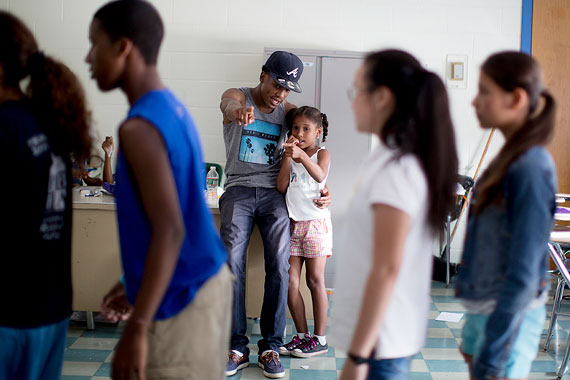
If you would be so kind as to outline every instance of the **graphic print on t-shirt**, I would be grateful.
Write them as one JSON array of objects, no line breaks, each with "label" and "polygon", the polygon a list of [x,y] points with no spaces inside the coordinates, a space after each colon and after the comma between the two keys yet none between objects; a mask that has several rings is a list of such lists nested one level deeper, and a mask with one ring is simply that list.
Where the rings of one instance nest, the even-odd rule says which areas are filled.
[{"label": "graphic print on t-shirt", "polygon": [[65,202],[67,189],[66,182],[66,165],[62,158],[51,153],[51,159],[52,161],[49,174],[47,198],[44,216],[40,229],[43,240],[57,240],[61,239],[61,234],[64,224],[64,220]]},{"label": "graphic print on t-shirt", "polygon": [[276,152],[278,143],[281,135],[281,125],[259,120],[255,120],[252,124],[243,127],[239,155],[239,160],[245,162],[250,163],[267,164],[269,165],[274,164],[278,152]]}]

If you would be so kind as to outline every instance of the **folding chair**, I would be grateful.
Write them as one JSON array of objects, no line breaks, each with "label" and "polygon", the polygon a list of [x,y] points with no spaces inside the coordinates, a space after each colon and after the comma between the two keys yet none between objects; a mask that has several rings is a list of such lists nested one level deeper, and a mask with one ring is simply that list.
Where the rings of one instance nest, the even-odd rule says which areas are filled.
[{"label": "folding chair", "polygon": [[[549,345],[551,340],[553,330],[559,315],[570,315],[565,313],[560,313],[560,305],[562,298],[564,289],[566,285],[570,285],[570,272],[568,271],[566,254],[561,246],[570,244],[570,228],[565,226],[556,226],[551,235],[551,242],[548,243],[548,250],[550,255],[556,266],[556,273],[558,278],[558,282],[551,314],[551,319],[544,346],[544,351],[547,351]],[[557,379],[562,379],[566,371],[570,354],[570,337],[569,337],[566,350],[562,360],[561,365],[557,373]]]}]

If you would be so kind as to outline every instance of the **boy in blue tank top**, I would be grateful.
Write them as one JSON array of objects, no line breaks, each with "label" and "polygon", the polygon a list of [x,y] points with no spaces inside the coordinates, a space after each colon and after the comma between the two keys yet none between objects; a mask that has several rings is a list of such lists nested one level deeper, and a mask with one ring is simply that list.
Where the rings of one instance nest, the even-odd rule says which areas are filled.
[{"label": "boy in blue tank top", "polygon": [[184,106],[162,83],[156,67],[158,52],[163,35],[163,24],[155,8],[144,0],[109,2],[95,13],[89,32],[91,47],[86,60],[100,89],[104,91],[120,88],[126,95],[131,107],[119,130],[119,150],[116,173],[117,212],[124,281],[117,284],[103,300],[102,311],[113,320],[128,319],[113,360],[112,375],[113,379],[142,378],[224,379],[226,359],[220,352],[220,345],[227,346],[229,338],[232,277],[226,263],[227,257],[210,212],[205,203],[202,152],[196,127]]}]

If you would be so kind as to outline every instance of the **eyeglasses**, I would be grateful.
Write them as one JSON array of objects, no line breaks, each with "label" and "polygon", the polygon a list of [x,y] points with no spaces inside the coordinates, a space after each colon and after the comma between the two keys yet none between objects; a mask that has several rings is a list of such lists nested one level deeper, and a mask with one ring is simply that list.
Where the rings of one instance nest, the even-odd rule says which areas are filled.
[{"label": "eyeglasses", "polygon": [[353,86],[347,89],[347,95],[350,102],[354,101],[357,96],[361,93],[365,92],[369,92],[370,91],[366,89],[362,89],[355,86]]}]

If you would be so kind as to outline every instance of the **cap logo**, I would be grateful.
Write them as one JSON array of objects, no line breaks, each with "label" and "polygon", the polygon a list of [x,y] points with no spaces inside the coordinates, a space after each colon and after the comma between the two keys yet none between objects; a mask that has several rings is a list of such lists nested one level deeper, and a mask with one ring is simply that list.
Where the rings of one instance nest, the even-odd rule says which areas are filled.
[{"label": "cap logo", "polygon": [[295,68],[294,70],[286,72],[287,75],[293,75],[294,78],[296,78],[298,73],[298,68]]}]

